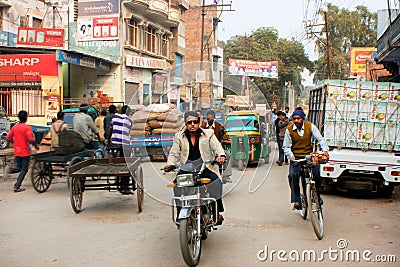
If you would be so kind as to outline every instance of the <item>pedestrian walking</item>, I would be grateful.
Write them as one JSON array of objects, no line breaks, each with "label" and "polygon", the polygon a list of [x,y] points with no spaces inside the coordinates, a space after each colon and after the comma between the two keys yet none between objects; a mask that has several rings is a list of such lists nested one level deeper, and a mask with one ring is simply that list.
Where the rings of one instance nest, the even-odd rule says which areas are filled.
[{"label": "pedestrian walking", "polygon": [[26,174],[28,171],[31,149],[32,144],[36,149],[40,149],[39,148],[35,141],[34,135],[31,126],[26,124],[28,116],[28,112],[21,110],[18,114],[18,118],[20,122],[11,128],[10,132],[6,135],[6,140],[10,141],[13,140],[14,144],[14,153],[16,164],[16,168],[12,169],[11,173],[19,173],[19,175],[13,189],[14,192],[21,192],[26,190],[21,186]]}]

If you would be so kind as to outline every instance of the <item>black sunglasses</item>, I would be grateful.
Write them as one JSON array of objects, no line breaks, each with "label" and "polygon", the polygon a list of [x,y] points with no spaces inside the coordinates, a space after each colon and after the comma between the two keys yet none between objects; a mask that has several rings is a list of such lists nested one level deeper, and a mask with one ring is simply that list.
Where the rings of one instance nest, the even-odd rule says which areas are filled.
[{"label": "black sunglasses", "polygon": [[191,121],[187,121],[186,124],[199,124],[200,122],[200,120],[189,120]]}]

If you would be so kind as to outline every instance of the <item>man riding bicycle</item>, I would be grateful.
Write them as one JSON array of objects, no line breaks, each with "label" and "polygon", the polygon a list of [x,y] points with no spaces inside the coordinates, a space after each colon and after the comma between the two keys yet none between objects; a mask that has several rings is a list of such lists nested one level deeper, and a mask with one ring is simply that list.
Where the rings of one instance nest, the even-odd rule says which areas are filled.
[{"label": "man riding bicycle", "polygon": [[[174,169],[177,164],[184,164],[188,162],[196,162],[200,165],[204,162],[215,159],[221,165],[225,160],[226,156],[221,144],[215,135],[213,129],[200,129],[200,117],[195,111],[187,111],[184,117],[186,127],[182,130],[175,134],[173,145],[168,155],[167,164],[164,168],[165,173]],[[213,181],[207,186],[211,197],[217,199],[218,213],[224,212],[224,208],[222,202],[222,183],[220,179],[219,169],[218,165],[207,164],[202,176],[209,178]],[[181,196],[181,188],[177,187],[174,187],[174,196]],[[219,213],[217,224],[221,224],[223,220],[223,216]],[[178,216],[181,208],[179,203],[177,203]],[[212,152],[214,151],[215,155]]]},{"label": "man riding bicycle", "polygon": [[[302,110],[298,109],[292,113],[292,119],[293,123],[288,125],[285,134],[283,145],[283,150],[286,156],[290,159],[289,174],[289,183],[291,190],[291,203],[294,203],[294,209],[301,209],[300,191],[299,182],[301,168],[301,164],[295,164],[293,160],[303,159],[313,151],[312,138],[315,138],[322,151],[328,156],[328,151],[329,149],[324,139],[316,126],[308,121],[304,121],[306,116]],[[315,167],[313,167],[313,173],[316,180],[316,187],[318,192],[321,182],[319,171],[319,164]]]}]

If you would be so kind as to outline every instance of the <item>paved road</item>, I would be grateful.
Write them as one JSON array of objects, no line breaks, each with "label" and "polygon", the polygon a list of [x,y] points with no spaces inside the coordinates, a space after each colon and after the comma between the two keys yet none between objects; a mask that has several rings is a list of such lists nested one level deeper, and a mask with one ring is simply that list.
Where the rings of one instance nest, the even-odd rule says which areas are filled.
[{"label": "paved road", "polygon": [[[75,214],[70,205],[66,182],[64,178],[55,179],[47,192],[39,194],[32,189],[28,176],[24,182],[27,191],[20,193],[13,193],[11,189],[16,175],[4,182],[0,182],[0,266],[185,266],[179,248],[178,232],[171,220],[171,214],[169,204],[172,193],[165,185],[174,178],[170,175],[164,175],[159,171],[165,163],[144,163],[146,194],[143,213],[138,213],[135,196],[122,196],[114,192],[89,191],[84,193],[83,212]],[[372,260],[378,255],[395,255],[400,262],[400,229],[398,225],[400,217],[400,193],[396,193],[391,199],[377,198],[371,196],[363,198],[339,194],[324,195],[325,233],[323,240],[318,241],[314,234],[309,220],[304,221],[297,212],[291,210],[287,180],[288,166],[264,165],[258,168],[248,168],[242,173],[234,170],[233,177],[234,184],[224,187],[225,219],[223,226],[210,234],[208,239],[204,242],[200,266],[264,266],[271,263],[280,266],[285,259],[291,264],[296,264],[295,256],[315,252],[317,259],[323,257],[322,264],[330,266],[365,264],[362,254]],[[360,253],[360,261],[346,261],[346,254],[354,257],[352,253]],[[310,266],[321,265],[321,262],[299,260],[300,264]],[[376,263],[372,266],[398,266],[398,263]],[[339,250],[337,242],[340,238],[340,245],[347,243],[347,247]]]}]

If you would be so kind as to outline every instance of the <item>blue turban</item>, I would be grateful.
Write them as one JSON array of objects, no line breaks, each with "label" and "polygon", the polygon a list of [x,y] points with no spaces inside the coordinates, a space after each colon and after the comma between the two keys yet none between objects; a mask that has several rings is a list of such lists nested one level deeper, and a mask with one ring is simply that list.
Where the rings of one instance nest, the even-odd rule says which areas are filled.
[{"label": "blue turban", "polygon": [[304,120],[306,116],[304,112],[301,110],[295,110],[292,114],[292,116],[297,115],[301,117],[302,117],[303,121]]}]

